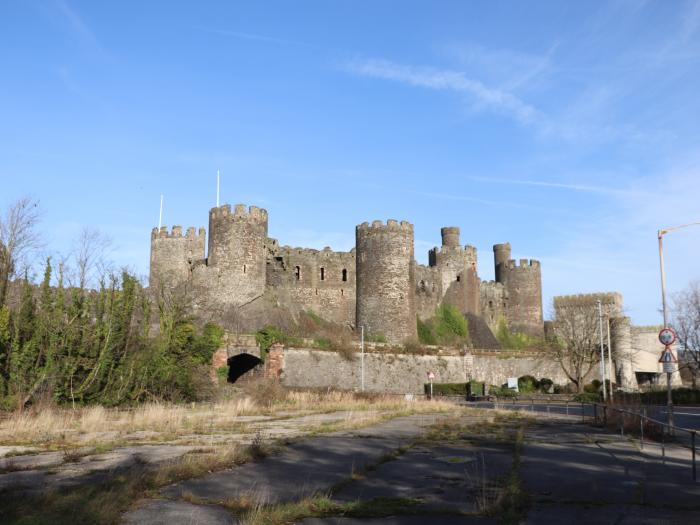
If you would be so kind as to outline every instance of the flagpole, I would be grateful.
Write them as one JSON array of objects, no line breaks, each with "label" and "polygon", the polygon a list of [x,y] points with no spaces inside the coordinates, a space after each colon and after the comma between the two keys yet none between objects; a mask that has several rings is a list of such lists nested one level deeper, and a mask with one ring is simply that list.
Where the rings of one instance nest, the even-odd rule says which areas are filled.
[{"label": "flagpole", "polygon": [[160,199],[160,204],[159,221],[158,225],[159,229],[160,229],[162,225],[163,207],[163,194],[161,194]]}]

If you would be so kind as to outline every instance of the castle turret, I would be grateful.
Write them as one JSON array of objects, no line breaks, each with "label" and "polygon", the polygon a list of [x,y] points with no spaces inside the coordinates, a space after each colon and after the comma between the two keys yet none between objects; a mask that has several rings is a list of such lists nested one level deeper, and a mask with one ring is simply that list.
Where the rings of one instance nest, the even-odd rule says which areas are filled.
[{"label": "castle turret", "polygon": [[217,275],[215,286],[218,295],[223,302],[238,305],[248,302],[264,293],[266,282],[266,245],[268,225],[268,215],[266,210],[252,206],[247,209],[245,205],[237,204],[232,213],[230,204],[209,210],[209,237],[208,266],[215,270]]},{"label": "castle turret", "polygon": [[204,259],[205,255],[205,228],[200,228],[198,233],[194,227],[188,228],[186,233],[183,237],[181,226],[173,226],[170,233],[166,226],[158,228],[153,228],[151,235],[151,249],[150,262],[149,285],[154,290],[161,286],[166,286],[170,289],[175,288],[190,278],[192,268],[195,263]]},{"label": "castle turret", "polygon": [[390,220],[385,224],[380,221],[374,221],[371,225],[366,222],[356,227],[356,280],[357,284],[356,319],[356,327],[363,326],[369,335],[384,335],[389,342],[401,342],[418,337],[416,332],[414,238],[413,227],[409,222]]},{"label": "castle turret", "polygon": [[503,284],[508,298],[505,310],[508,324],[511,329],[524,332],[537,337],[543,336],[543,321],[541,271],[540,262],[535,260],[521,259],[517,264],[515,260],[510,259],[511,248],[509,243],[494,245],[494,257],[496,282]]},{"label": "castle turret", "polygon": [[442,227],[441,230],[442,246],[445,247],[447,246],[452,247],[460,247],[460,231],[459,227]]},{"label": "castle turret", "polygon": [[455,306],[463,312],[478,314],[480,310],[479,305],[479,286],[477,274],[477,253],[475,247],[468,245],[464,247],[460,245],[460,229],[456,227],[443,227],[441,230],[442,244],[441,248],[433,248],[429,253],[429,265],[437,268],[439,272],[441,281],[442,299],[446,302]]},{"label": "castle turret", "polygon": [[510,243],[504,243],[500,244],[493,245],[494,256],[495,270],[495,278],[496,282],[502,282],[501,273],[501,268],[507,265],[511,258],[511,247]]}]

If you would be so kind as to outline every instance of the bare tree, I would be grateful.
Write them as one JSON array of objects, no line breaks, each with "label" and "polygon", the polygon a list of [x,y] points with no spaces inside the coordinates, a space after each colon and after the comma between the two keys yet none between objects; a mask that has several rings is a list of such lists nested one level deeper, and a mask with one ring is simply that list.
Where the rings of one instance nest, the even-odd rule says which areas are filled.
[{"label": "bare tree", "polygon": [[25,258],[34,250],[41,246],[41,237],[36,229],[40,216],[38,202],[28,197],[24,197],[10,205],[4,216],[0,216],[0,306],[5,304],[10,281],[15,277],[17,273],[26,262]]},{"label": "bare tree", "polygon": [[563,297],[554,299],[554,308],[555,316],[552,324],[554,335],[552,343],[552,351],[555,358],[568,378],[575,384],[579,392],[583,389],[585,380],[600,360],[599,316],[595,303],[585,299],[575,300]]},{"label": "bare tree", "polygon": [[684,366],[688,369],[691,375],[693,388],[697,388],[697,377],[700,372],[700,283],[692,282],[686,289],[674,296],[673,307],[673,325],[677,332],[679,343],[683,351]]},{"label": "bare tree", "polygon": [[112,244],[112,240],[106,235],[96,229],[88,227],[84,227],[75,241],[72,253],[73,262],[75,266],[74,271],[75,275],[73,285],[83,289],[92,282],[94,283],[95,277],[105,275],[110,272],[106,260],[106,256]]}]

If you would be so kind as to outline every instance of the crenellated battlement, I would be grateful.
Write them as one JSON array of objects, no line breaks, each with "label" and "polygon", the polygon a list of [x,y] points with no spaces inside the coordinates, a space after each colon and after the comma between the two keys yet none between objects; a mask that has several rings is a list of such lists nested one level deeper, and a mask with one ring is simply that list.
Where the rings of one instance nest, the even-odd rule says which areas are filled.
[{"label": "crenellated battlement", "polygon": [[275,254],[279,256],[302,256],[321,257],[329,259],[355,259],[355,254],[354,249],[349,252],[343,252],[333,251],[330,247],[326,246],[321,250],[311,248],[297,247],[286,245],[275,250]]},{"label": "crenellated battlement", "polygon": [[194,227],[188,227],[185,235],[183,237],[183,232],[182,227],[178,225],[174,225],[169,233],[167,226],[162,226],[159,228],[155,227],[152,229],[151,236],[152,240],[158,238],[182,238],[186,239],[197,240],[206,236],[206,232],[205,228],[201,227],[198,230]]},{"label": "crenellated battlement", "polygon": [[517,261],[512,259],[503,265],[508,269],[517,271],[520,270],[525,270],[540,269],[541,266],[540,261],[532,259],[521,259]]},{"label": "crenellated battlement", "polygon": [[371,223],[365,222],[355,227],[358,232],[370,232],[393,231],[402,231],[413,234],[413,225],[407,221],[399,221],[392,219],[388,219],[385,224],[382,220],[375,220]]},{"label": "crenellated battlement", "polygon": [[230,204],[225,204],[221,206],[212,208],[209,213],[210,217],[210,220],[214,220],[230,218],[233,219],[245,219],[262,221],[266,222],[268,219],[268,213],[266,209],[261,208],[254,206],[247,207],[245,204],[236,204],[233,209],[233,212]]},{"label": "crenellated battlement", "polygon": [[595,292],[597,293],[581,294],[573,294],[569,295],[555,296],[553,300],[555,306],[573,306],[590,305],[594,304],[599,300],[604,304],[614,304],[622,307],[623,303],[622,295],[618,292]]}]

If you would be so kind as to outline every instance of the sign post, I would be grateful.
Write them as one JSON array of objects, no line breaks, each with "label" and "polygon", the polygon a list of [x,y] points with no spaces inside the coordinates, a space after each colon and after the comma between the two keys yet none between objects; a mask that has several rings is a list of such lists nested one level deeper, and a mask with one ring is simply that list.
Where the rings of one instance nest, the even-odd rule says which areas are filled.
[{"label": "sign post", "polygon": [[672,392],[671,379],[672,373],[677,369],[677,359],[671,348],[677,338],[676,332],[672,328],[665,326],[659,333],[658,339],[665,347],[659,359],[659,363],[662,363],[663,370],[666,374],[667,378],[667,418],[669,422],[669,433],[673,435],[673,415]]},{"label": "sign post", "polygon": [[433,395],[433,381],[435,378],[435,374],[431,371],[430,370],[427,374],[429,382],[430,382],[430,398],[432,401]]}]

